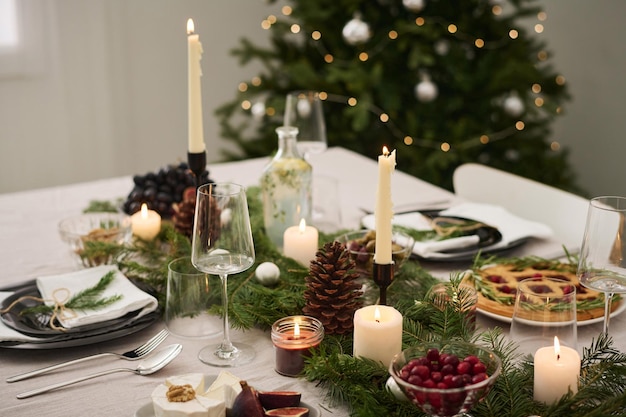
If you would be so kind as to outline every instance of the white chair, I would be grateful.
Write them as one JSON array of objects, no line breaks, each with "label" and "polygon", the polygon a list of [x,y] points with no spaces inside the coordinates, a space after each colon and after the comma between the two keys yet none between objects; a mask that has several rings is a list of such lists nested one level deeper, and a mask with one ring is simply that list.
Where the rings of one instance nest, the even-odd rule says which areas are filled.
[{"label": "white chair", "polygon": [[582,242],[584,232],[589,201],[583,197],[519,176],[493,168],[474,163],[468,163],[457,167],[453,175],[453,186],[456,195],[468,200],[502,206],[512,213],[526,219],[541,222],[552,228],[556,239],[560,241],[570,250],[578,250]]}]

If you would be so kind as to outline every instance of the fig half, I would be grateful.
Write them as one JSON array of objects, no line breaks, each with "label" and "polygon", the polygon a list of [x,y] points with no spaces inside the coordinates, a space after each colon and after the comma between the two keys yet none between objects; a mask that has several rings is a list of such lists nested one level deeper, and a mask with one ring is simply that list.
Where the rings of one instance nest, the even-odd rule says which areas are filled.
[{"label": "fig half", "polygon": [[240,381],[240,383],[242,390],[236,397],[233,403],[230,416],[234,417],[264,417],[264,411],[258,398],[256,390],[248,385],[246,381]]},{"label": "fig half", "polygon": [[283,407],[285,408],[280,408],[269,410],[265,412],[265,416],[270,417],[309,417],[309,409],[304,407]]},{"label": "fig half", "polygon": [[293,391],[257,391],[257,395],[262,406],[267,410],[277,409],[278,408],[295,407],[299,406],[301,398],[301,393]]}]

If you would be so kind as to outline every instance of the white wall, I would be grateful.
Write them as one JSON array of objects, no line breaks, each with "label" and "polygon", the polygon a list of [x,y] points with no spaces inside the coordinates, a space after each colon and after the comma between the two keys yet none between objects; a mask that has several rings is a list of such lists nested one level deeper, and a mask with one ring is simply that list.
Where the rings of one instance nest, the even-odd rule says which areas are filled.
[{"label": "white wall", "polygon": [[217,147],[228,146],[218,139],[218,122],[213,115],[214,109],[233,98],[238,84],[257,74],[258,66],[241,68],[229,52],[244,35],[263,42],[268,33],[261,28],[261,20],[270,13],[279,11],[279,5],[269,6],[261,0],[17,0],[28,20],[22,22],[28,32],[34,25],[30,18],[39,16],[38,39],[42,62],[24,75],[3,74],[0,67],[0,192],[6,192],[153,171],[168,163],[186,159],[187,143],[187,48],[186,21],[191,17],[203,44],[202,81],[205,138],[210,162],[219,158]]},{"label": "white wall", "polygon": [[[29,20],[23,23],[33,41],[35,53],[29,56],[27,74],[18,77],[7,75],[0,64],[0,193],[145,172],[186,157],[187,103],[186,20],[193,17],[204,48],[203,63],[203,95],[205,135],[210,162],[220,157],[216,149],[228,145],[219,139],[214,109],[233,98],[238,83],[256,75],[258,67],[248,65],[242,69],[229,52],[243,36],[262,43],[268,36],[259,24],[270,13],[279,13],[280,3],[269,5],[259,0],[17,0]],[[626,13],[626,2],[619,0],[541,0],[548,15],[543,36],[554,55],[554,65],[567,79],[574,100],[566,106],[566,114],[554,124],[555,138],[572,149],[571,161],[577,170],[581,185],[592,194],[626,194],[626,165],[621,160],[625,153],[626,84],[623,80],[626,64],[620,20]]]},{"label": "white wall", "polygon": [[554,66],[566,76],[573,99],[565,108],[567,113],[554,124],[555,138],[572,149],[570,161],[578,173],[580,185],[592,196],[603,195],[626,195],[626,54],[624,24],[626,13],[626,2],[622,0],[542,0],[547,16],[545,36],[550,50],[554,53]]}]

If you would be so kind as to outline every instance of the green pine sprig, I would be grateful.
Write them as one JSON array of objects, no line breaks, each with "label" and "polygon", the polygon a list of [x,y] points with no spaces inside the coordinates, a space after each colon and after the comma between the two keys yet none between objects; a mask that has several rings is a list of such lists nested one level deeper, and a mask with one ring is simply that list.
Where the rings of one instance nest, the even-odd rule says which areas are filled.
[{"label": "green pine sprig", "polygon": [[[99,280],[97,284],[92,287],[87,288],[73,295],[63,306],[68,309],[81,311],[90,310],[97,310],[108,306],[122,299],[123,295],[118,294],[100,299],[101,295],[115,278],[115,271],[113,270],[108,272]],[[20,314],[24,315],[42,313],[50,313],[57,307],[53,305],[42,304],[32,307],[23,309]]]}]

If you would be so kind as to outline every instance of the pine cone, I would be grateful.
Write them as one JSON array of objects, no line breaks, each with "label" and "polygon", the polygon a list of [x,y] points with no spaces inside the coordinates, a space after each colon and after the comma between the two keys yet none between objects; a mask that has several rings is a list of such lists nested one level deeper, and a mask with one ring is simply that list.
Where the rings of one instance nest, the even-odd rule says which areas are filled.
[{"label": "pine cone", "polygon": [[196,196],[196,187],[189,187],[184,190],[181,202],[172,204],[173,212],[172,221],[176,230],[187,237],[191,238],[193,231],[194,214],[195,210]]},{"label": "pine cone", "polygon": [[352,272],[355,268],[355,263],[349,256],[344,244],[336,242],[327,243],[317,252],[315,260],[311,261],[309,275],[305,278],[306,288],[304,295],[306,302],[303,312],[320,320],[324,326],[326,334],[343,334],[350,333],[353,329],[353,319],[355,311],[362,306],[361,295],[361,284],[356,281],[359,277],[358,273]]}]

